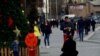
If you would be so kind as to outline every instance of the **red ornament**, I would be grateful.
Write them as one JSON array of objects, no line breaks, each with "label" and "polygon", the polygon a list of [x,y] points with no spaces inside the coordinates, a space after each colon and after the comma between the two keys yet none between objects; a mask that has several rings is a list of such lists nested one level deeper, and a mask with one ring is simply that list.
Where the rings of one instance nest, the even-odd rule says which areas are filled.
[{"label": "red ornament", "polygon": [[2,15],[0,13],[0,27],[2,24]]},{"label": "red ornament", "polygon": [[0,14],[0,17],[2,17],[2,14]]},{"label": "red ornament", "polygon": [[2,24],[2,19],[0,17],[0,27]]},{"label": "red ornament", "polygon": [[25,44],[27,45],[29,56],[36,56],[36,50],[38,42],[38,40],[34,33],[28,33],[25,38]]},{"label": "red ornament", "polygon": [[5,0],[4,1],[4,3],[7,3],[9,1]]},{"label": "red ornament", "polygon": [[0,25],[2,23],[2,19],[0,19]]},{"label": "red ornament", "polygon": [[37,47],[38,40],[34,33],[29,33],[26,35],[25,42],[28,48],[29,47]]},{"label": "red ornament", "polygon": [[12,29],[14,26],[14,22],[11,16],[10,16],[7,21],[8,27]]}]

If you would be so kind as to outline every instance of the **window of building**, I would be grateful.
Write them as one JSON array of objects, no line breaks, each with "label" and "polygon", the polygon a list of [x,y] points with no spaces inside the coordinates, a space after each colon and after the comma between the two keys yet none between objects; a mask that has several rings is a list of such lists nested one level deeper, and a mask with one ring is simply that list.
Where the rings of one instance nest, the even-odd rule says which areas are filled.
[{"label": "window of building", "polygon": [[81,0],[81,3],[85,3],[87,1],[85,0]]}]

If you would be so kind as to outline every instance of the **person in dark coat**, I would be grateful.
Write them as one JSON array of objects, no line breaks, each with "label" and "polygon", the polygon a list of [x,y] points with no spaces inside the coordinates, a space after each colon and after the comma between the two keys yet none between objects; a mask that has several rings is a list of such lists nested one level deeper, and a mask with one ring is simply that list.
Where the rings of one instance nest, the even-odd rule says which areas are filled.
[{"label": "person in dark coat", "polygon": [[63,31],[63,25],[64,27],[63,23],[66,21],[63,19],[61,19],[60,22],[60,30]]},{"label": "person in dark coat", "polygon": [[85,28],[85,35],[88,35],[89,30],[90,32],[90,28],[91,20],[87,18],[86,18],[84,22]]},{"label": "person in dark coat", "polygon": [[51,26],[48,21],[46,21],[44,27],[44,35],[45,35],[44,39],[44,43],[47,48],[51,47],[50,46],[50,42],[49,39],[51,32],[52,34]]},{"label": "person in dark coat", "polygon": [[78,51],[76,49],[76,43],[71,37],[70,35],[69,38],[67,38],[63,45],[62,50],[61,48],[62,54],[59,56],[77,56],[78,55]]},{"label": "person in dark coat", "polygon": [[44,36],[44,23],[42,21],[42,24],[40,26],[41,31],[43,36]]},{"label": "person in dark coat", "polygon": [[65,41],[68,36],[66,35],[71,35],[71,29],[73,28],[73,24],[72,24],[70,19],[67,17],[65,17],[65,22],[64,20],[61,24],[61,30],[63,31],[64,41]]},{"label": "person in dark coat", "polygon": [[96,24],[95,20],[92,19],[91,21],[92,31],[95,31],[95,24]]},{"label": "person in dark coat", "polygon": [[75,33],[76,27],[76,23],[73,18],[71,21],[72,25],[71,32],[72,39],[73,38]]},{"label": "person in dark coat", "polygon": [[84,31],[85,25],[83,17],[80,17],[80,18],[77,23],[77,28],[79,35],[80,41],[83,41]]}]

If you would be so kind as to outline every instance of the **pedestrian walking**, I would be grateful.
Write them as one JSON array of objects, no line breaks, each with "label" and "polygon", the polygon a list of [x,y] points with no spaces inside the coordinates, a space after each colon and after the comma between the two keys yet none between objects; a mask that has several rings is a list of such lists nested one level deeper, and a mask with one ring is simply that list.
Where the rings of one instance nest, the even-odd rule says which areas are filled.
[{"label": "pedestrian walking", "polygon": [[96,23],[94,19],[91,19],[91,21],[92,31],[95,31],[95,25]]},{"label": "pedestrian walking", "polygon": [[48,21],[46,21],[44,27],[44,36],[45,34],[44,39],[44,43],[47,48],[51,47],[50,46],[50,42],[49,38],[51,33],[52,33],[51,26]]},{"label": "pedestrian walking", "polygon": [[64,43],[65,41],[68,36],[67,35],[73,36],[71,34],[72,25],[71,20],[67,17],[65,17],[65,22],[64,20],[61,24],[61,28],[59,28],[63,31]]},{"label": "pedestrian walking", "polygon": [[76,23],[73,18],[71,21],[72,26],[71,31],[72,40],[73,38],[75,33],[76,27]]},{"label": "pedestrian walking", "polygon": [[18,40],[14,40],[11,44],[11,53],[15,54],[13,55],[15,56],[19,56],[19,44]]},{"label": "pedestrian walking", "polygon": [[44,36],[44,23],[42,21],[42,24],[40,26],[41,31],[43,36]]},{"label": "pedestrian walking", "polygon": [[84,26],[85,28],[84,21],[83,17],[80,17],[80,18],[77,23],[77,28],[80,40],[81,41],[83,41],[84,31]]},{"label": "pedestrian walking", "polygon": [[77,56],[78,55],[78,51],[76,49],[76,42],[71,38],[73,37],[69,36],[68,37],[64,43],[62,49],[61,48],[62,54],[59,56]]},{"label": "pedestrian walking", "polygon": [[87,18],[84,20],[85,30],[85,35],[88,35],[88,33],[90,30],[91,20]]}]

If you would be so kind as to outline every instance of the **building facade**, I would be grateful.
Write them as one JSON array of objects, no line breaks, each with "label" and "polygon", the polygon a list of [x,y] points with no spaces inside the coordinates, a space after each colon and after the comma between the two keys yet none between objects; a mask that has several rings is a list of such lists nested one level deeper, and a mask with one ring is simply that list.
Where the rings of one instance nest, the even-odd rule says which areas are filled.
[{"label": "building facade", "polygon": [[[45,13],[45,18],[50,19],[52,18],[59,19],[60,16],[65,14],[66,6],[68,5],[69,6],[68,10],[69,8],[69,14],[75,14],[77,16],[81,16],[85,17],[91,14],[91,13],[98,14],[100,13],[100,6],[99,2],[100,2],[99,0],[37,0],[34,2],[37,7],[44,8],[42,7],[46,8],[41,10],[45,10],[42,12]],[[30,3],[31,0],[22,0],[23,4],[24,2],[24,8],[25,6],[25,1],[26,1],[26,14],[29,14],[30,8],[29,4],[30,5],[29,1]]]},{"label": "building facade", "polygon": [[[62,3],[63,8],[65,8],[67,4],[69,7],[69,14],[75,14],[77,16],[81,16],[85,17],[91,14],[92,13],[96,14],[100,14],[100,7],[99,0],[73,0],[71,1],[73,2],[69,4],[68,2],[72,0],[64,0],[63,1],[63,5]],[[97,2],[98,2],[98,3],[97,4]]]},{"label": "building facade", "polygon": [[98,0],[94,1],[90,2],[91,7],[90,5],[91,9],[90,7],[91,10],[89,11],[93,13],[96,15],[100,15],[100,0]]}]

